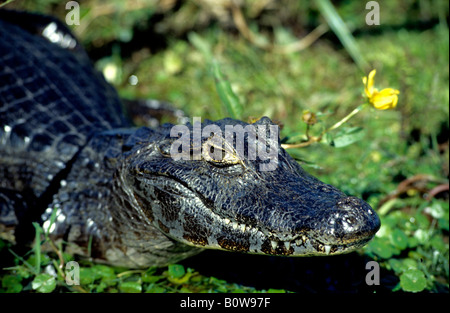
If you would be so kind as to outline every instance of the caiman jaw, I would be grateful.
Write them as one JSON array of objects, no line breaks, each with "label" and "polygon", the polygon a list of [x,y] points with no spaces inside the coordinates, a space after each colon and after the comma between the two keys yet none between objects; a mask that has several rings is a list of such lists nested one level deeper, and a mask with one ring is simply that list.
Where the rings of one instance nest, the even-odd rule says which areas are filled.
[{"label": "caiman jaw", "polygon": [[[239,238],[234,245],[231,239],[227,241],[227,245],[220,245],[216,248],[222,249],[252,253],[273,255],[296,256],[332,255],[350,252],[362,247],[373,237],[379,228],[379,222],[374,228],[363,235],[362,234],[342,241],[339,238],[319,239],[315,237],[314,232],[301,231],[293,235],[288,236],[260,230],[256,227],[242,224],[226,218],[221,221],[230,228],[226,231],[235,235],[234,237]],[[248,242],[248,244],[243,244],[243,242]]]},{"label": "caiman jaw", "polygon": [[[182,241],[189,245],[205,248],[244,252],[254,254],[259,254],[289,256],[301,256],[334,255],[350,252],[362,247],[373,237],[380,227],[380,222],[375,212],[363,201],[353,197],[345,197],[336,202],[336,206],[329,209],[330,213],[323,221],[317,223],[317,230],[302,228],[288,232],[280,232],[276,230],[270,230],[262,225],[243,223],[227,217],[222,217],[210,207],[211,203],[202,203],[203,209],[208,212],[211,228],[202,232],[209,235],[200,240],[191,236],[183,236]],[[355,216],[364,220],[354,224],[350,220]],[[369,218],[373,222],[368,222]]]}]

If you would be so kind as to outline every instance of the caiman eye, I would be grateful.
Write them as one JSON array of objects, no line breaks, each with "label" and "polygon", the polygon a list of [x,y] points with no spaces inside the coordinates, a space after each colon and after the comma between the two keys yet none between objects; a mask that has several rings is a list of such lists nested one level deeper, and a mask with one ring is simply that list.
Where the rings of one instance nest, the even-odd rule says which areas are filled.
[{"label": "caiman eye", "polygon": [[[232,154],[225,150],[212,147],[211,149],[215,149],[215,151],[212,151],[203,155],[204,160],[205,160],[215,166],[219,167],[223,167],[235,165],[241,163],[241,161],[236,155]],[[219,158],[217,158],[217,155],[219,155]]]},{"label": "caiman eye", "polygon": [[214,136],[206,140],[202,145],[202,158],[206,161],[217,167],[223,167],[230,166],[238,164],[242,162],[236,150],[226,141],[222,137],[218,136]]},{"label": "caiman eye", "polygon": [[170,157],[171,155],[170,150],[171,152],[171,148],[172,142],[168,141],[165,141],[159,145],[158,149],[161,154],[166,157]]}]

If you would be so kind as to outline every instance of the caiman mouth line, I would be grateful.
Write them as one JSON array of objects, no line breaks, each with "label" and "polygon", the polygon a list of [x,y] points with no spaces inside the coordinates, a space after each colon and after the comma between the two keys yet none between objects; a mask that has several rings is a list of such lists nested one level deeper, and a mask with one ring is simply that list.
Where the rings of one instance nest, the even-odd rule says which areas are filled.
[{"label": "caiman mouth line", "polygon": [[[361,238],[355,238],[344,243],[338,244],[328,244],[314,238],[309,237],[306,233],[300,233],[293,236],[292,239],[280,239],[275,233],[271,232],[267,233],[255,227],[233,221],[227,218],[220,220],[223,225],[230,225],[233,230],[239,231],[243,234],[247,234],[259,236],[262,241],[269,241],[271,250],[268,254],[277,255],[281,254],[284,255],[293,255],[292,248],[305,246],[304,245],[309,242],[314,247],[317,253],[316,255],[323,255],[338,254],[346,252],[354,247],[358,247],[363,245],[373,237],[369,236]],[[216,214],[217,217],[220,217]]]},{"label": "caiman mouth line", "polygon": [[[281,235],[271,231],[262,229],[246,223],[241,223],[229,217],[224,217],[214,211],[212,201],[207,199],[200,193],[192,188],[186,183],[171,175],[166,175],[159,173],[147,173],[143,176],[147,175],[161,177],[170,179],[186,188],[200,200],[204,208],[207,208],[209,216],[213,219],[214,228],[218,229],[222,228],[231,230],[234,235],[238,236],[240,235],[258,238],[261,243],[260,247],[255,251],[246,251],[249,253],[263,253],[271,255],[307,256],[316,255],[333,255],[341,254],[358,247],[362,246],[372,238],[371,234],[358,238],[348,239],[344,242],[337,244],[330,244],[314,238],[308,235],[306,231],[300,232],[291,237],[286,234]],[[205,248],[220,249],[224,247],[209,244],[212,242],[217,242],[217,238],[210,237],[207,244],[201,245],[191,242],[186,242],[190,245]],[[315,251],[310,251],[309,253],[295,254],[295,250],[306,246],[307,245],[313,247]]]},{"label": "caiman mouth line", "polygon": [[[282,239],[272,232],[266,232],[253,226],[235,221],[228,218],[221,219],[220,216],[212,212],[212,213],[222,225],[230,226],[233,230],[245,235],[256,236],[260,238],[261,242],[269,242],[270,246],[265,249],[261,246],[258,252],[263,252],[272,255],[287,255],[296,256],[319,255],[331,255],[344,253],[354,248],[362,246],[372,238],[370,235],[366,237],[358,238],[354,238],[344,243],[336,244],[329,244],[309,236],[305,232],[294,235],[291,239]],[[307,243],[316,249],[307,254],[295,254],[295,248],[305,247]],[[249,253],[253,253],[250,250]]]}]

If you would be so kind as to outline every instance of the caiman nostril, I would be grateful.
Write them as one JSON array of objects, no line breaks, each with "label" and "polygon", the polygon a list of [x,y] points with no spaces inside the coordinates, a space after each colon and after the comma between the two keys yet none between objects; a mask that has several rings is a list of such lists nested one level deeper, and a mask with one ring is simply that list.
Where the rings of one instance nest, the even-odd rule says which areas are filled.
[{"label": "caiman nostril", "polygon": [[355,197],[344,197],[337,200],[334,208],[334,212],[329,220],[330,226],[329,231],[334,235],[329,237],[329,242],[345,242],[347,243],[370,240],[378,230],[380,226],[380,221],[375,211],[364,201]]},{"label": "caiman nostril", "polygon": [[355,197],[346,197],[339,200],[338,201],[336,205],[338,209],[349,210],[359,210],[365,208],[363,207],[368,207],[368,204],[361,200]]}]

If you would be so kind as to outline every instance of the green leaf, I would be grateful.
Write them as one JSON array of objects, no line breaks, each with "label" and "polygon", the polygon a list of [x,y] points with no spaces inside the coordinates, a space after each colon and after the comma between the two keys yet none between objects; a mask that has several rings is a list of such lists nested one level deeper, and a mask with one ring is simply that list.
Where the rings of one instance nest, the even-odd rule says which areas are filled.
[{"label": "green leaf", "polygon": [[95,274],[95,272],[92,268],[86,267],[81,267],[80,270],[80,284],[83,285],[87,285],[93,283],[97,277]]},{"label": "green leaf", "polygon": [[414,216],[415,222],[417,226],[418,229],[428,229],[430,226],[430,222],[426,216],[421,212],[417,212]]},{"label": "green leaf", "polygon": [[400,260],[393,258],[392,258],[388,260],[388,263],[391,269],[398,274],[399,273],[403,272],[405,270],[403,262],[400,261]]},{"label": "green leaf", "polygon": [[123,283],[119,284],[119,289],[121,292],[128,293],[141,293],[142,291],[142,287],[141,283],[137,282],[121,282]]},{"label": "green leaf", "polygon": [[449,216],[448,211],[445,216],[441,219],[438,220],[438,222],[439,228],[440,228],[448,232],[449,230]]},{"label": "green leaf", "polygon": [[23,287],[21,283],[22,279],[22,277],[17,275],[5,275],[2,279],[2,287],[5,288],[7,293],[18,293],[22,291]]},{"label": "green leaf", "polygon": [[390,239],[391,241],[398,249],[403,250],[407,248],[408,244],[408,238],[406,234],[401,230],[399,229],[395,229],[391,234]]},{"label": "green leaf", "polygon": [[[24,263],[24,265],[18,266],[17,265],[14,269],[15,271],[15,275],[22,278],[23,279],[27,279],[31,277],[37,273],[34,273],[34,267],[31,267],[30,264],[27,265]],[[21,262],[25,262],[26,261],[24,260]]]},{"label": "green leaf", "polygon": [[413,248],[417,247],[419,243],[417,239],[418,238],[412,237],[408,237],[408,246],[409,248]]},{"label": "green leaf", "polygon": [[9,3],[15,1],[13,0],[7,0],[6,2],[2,3],[0,3],[0,8],[3,6],[5,6]]},{"label": "green leaf", "polygon": [[210,62],[212,59],[213,55],[211,45],[209,41],[204,39],[196,33],[195,32],[192,32],[188,33],[188,39],[191,44],[205,56],[206,62]]},{"label": "green leaf", "polygon": [[106,284],[107,286],[111,286],[116,284],[117,282],[117,277],[114,271],[114,269],[108,266],[102,265],[96,265],[92,267],[92,270],[95,278],[100,278],[102,283]]},{"label": "green leaf", "polygon": [[433,246],[433,249],[442,252],[440,253],[445,253],[446,250],[448,250],[448,243],[445,243],[444,238],[440,236],[433,236],[430,241],[429,243],[432,248]]},{"label": "green leaf", "polygon": [[168,273],[170,278],[173,278],[178,279],[184,276],[186,273],[184,266],[179,264],[172,264],[168,266]]},{"label": "green leaf", "polygon": [[226,285],[227,284],[225,280],[221,280],[216,278],[217,277],[210,277],[206,280],[208,280],[208,283],[212,285],[214,290],[218,292],[229,292],[229,290]]},{"label": "green leaf", "polygon": [[57,213],[58,209],[56,206],[52,211],[52,213],[50,217],[50,222],[48,228],[44,230],[44,231],[47,237],[49,233],[56,220],[57,217]]},{"label": "green leaf", "polygon": [[163,293],[167,291],[166,288],[153,284],[152,284],[146,289],[146,293]]},{"label": "green leaf", "polygon": [[330,27],[339,39],[342,44],[346,50],[361,70],[363,71],[367,68],[367,63],[363,55],[360,51],[355,39],[351,33],[347,26],[339,15],[334,7],[329,0],[315,0],[318,8]]},{"label": "green leaf", "polygon": [[218,63],[215,60],[212,64],[213,69],[213,73],[215,80],[216,89],[220,99],[226,108],[231,118],[235,119],[239,119],[242,114],[243,108],[237,96],[233,91],[230,84],[220,70]]},{"label": "green leaf", "polygon": [[184,266],[177,264],[173,264],[168,266],[168,277],[167,279],[171,282],[175,284],[182,284],[187,283],[193,274],[193,270],[188,268],[187,273],[186,271],[184,267]]},{"label": "green leaf", "polygon": [[48,274],[44,273],[36,276],[32,282],[32,289],[42,293],[49,293],[53,291],[55,289],[56,285],[56,281],[54,277]]},{"label": "green leaf", "polygon": [[157,275],[155,275],[157,268],[158,267],[150,267],[148,270],[141,274],[141,278],[143,282],[148,283],[154,283],[163,278],[163,276]]},{"label": "green leaf", "polygon": [[380,238],[376,238],[369,243],[368,250],[374,253],[380,257],[384,259],[388,259],[392,257],[394,254],[398,254],[400,252],[394,248],[387,240],[384,240]]},{"label": "green leaf", "polygon": [[347,146],[364,138],[365,134],[365,130],[363,128],[359,127],[351,127],[349,128],[342,128],[337,134],[333,136],[333,145],[337,148],[339,148]]},{"label": "green leaf", "polygon": [[430,234],[427,230],[419,229],[414,233],[414,236],[418,241],[421,244],[426,244],[430,239]]},{"label": "green leaf", "polygon": [[426,280],[425,276],[423,272],[417,269],[409,269],[403,273],[400,277],[400,284],[402,288],[404,291],[415,292],[419,292],[425,289],[426,285]]},{"label": "green leaf", "polygon": [[433,218],[438,219],[444,217],[445,213],[445,211],[440,202],[436,201],[434,201],[431,205],[426,208],[425,207],[425,212],[430,214]]},{"label": "green leaf", "polygon": [[42,228],[41,227],[38,223],[34,222],[33,221],[33,225],[35,229],[35,236],[34,253],[36,261],[35,264],[37,274],[40,270],[41,262],[41,235],[43,232]]},{"label": "green leaf", "polygon": [[183,61],[181,57],[176,53],[170,50],[165,53],[163,61],[165,70],[169,75],[174,75],[178,73],[182,70],[183,66]]},{"label": "green leaf", "polygon": [[109,286],[104,282],[103,281],[101,282],[95,287],[95,291],[98,293],[101,293],[105,291],[105,289]]},{"label": "green leaf", "polygon": [[270,288],[272,289],[268,289],[267,292],[268,293],[286,293],[286,290],[282,289],[276,289]]}]

